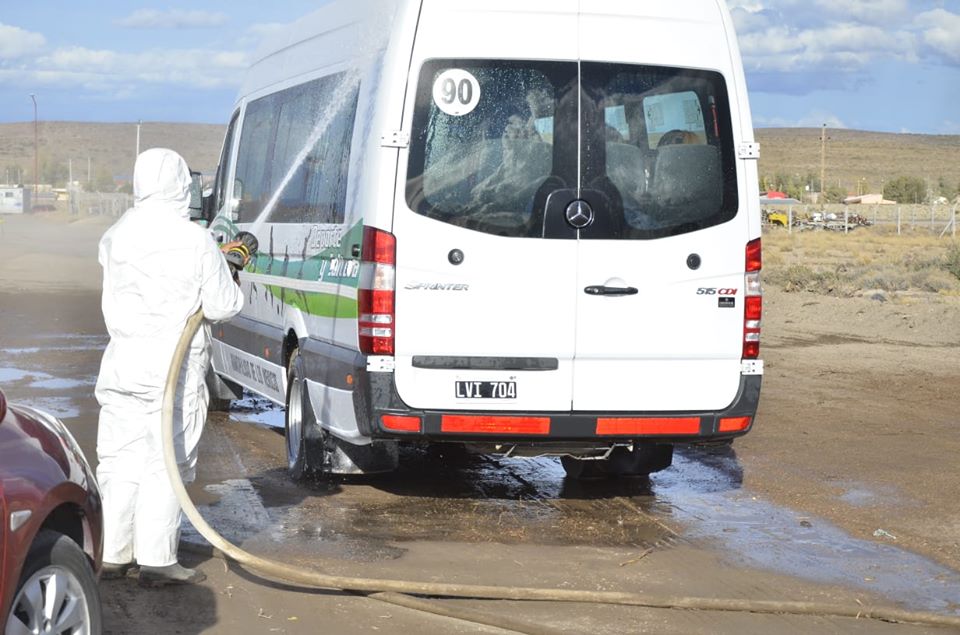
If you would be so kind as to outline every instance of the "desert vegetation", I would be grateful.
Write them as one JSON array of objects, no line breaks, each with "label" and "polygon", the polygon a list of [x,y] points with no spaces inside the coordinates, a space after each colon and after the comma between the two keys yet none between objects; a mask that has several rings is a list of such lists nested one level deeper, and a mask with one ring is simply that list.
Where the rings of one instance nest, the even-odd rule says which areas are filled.
[{"label": "desert vegetation", "polygon": [[925,230],[906,230],[899,236],[891,226],[862,227],[848,234],[828,231],[807,231],[788,233],[778,227],[764,233],[764,282],[781,288],[787,292],[808,292],[842,297],[879,294],[899,298],[925,294],[960,295],[960,241],[947,237],[941,238]]}]

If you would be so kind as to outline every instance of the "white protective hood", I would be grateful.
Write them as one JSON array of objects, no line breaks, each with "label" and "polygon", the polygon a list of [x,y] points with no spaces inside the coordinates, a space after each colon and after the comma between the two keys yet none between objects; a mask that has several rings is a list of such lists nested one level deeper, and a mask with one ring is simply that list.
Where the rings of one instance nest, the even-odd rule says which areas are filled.
[{"label": "white protective hood", "polygon": [[190,187],[191,181],[189,169],[184,159],[176,152],[163,148],[153,148],[145,151],[137,157],[134,170],[133,189],[135,200],[135,208],[156,208],[174,211],[184,218],[189,218]]}]

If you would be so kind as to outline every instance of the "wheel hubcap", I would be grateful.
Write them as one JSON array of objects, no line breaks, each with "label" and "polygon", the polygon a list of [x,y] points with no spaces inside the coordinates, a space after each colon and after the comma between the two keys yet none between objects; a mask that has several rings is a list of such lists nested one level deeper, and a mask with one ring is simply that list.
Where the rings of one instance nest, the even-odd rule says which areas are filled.
[{"label": "wheel hubcap", "polygon": [[26,581],[14,600],[6,625],[5,634],[12,635],[54,634],[61,635],[90,635],[89,600],[80,583],[73,573],[62,567],[51,565],[36,572]]},{"label": "wheel hubcap", "polygon": [[288,467],[292,469],[297,462],[299,458],[302,435],[302,382],[299,377],[294,374],[290,391],[290,402],[287,407],[287,420],[286,441],[288,461]]}]

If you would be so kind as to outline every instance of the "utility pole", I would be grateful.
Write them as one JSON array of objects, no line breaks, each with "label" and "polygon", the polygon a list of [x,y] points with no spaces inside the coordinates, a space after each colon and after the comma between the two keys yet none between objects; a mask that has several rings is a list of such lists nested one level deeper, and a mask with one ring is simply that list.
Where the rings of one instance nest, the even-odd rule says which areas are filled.
[{"label": "utility pole", "polygon": [[37,103],[35,94],[31,93],[30,96],[33,102],[34,114],[34,134],[35,164],[33,201],[32,205],[36,205],[38,190],[39,169],[38,150],[38,126]]},{"label": "utility pole", "polygon": [[820,153],[820,173],[821,181],[820,204],[822,210],[825,206],[825,153],[826,131],[826,123],[823,123],[820,140],[821,144]]}]

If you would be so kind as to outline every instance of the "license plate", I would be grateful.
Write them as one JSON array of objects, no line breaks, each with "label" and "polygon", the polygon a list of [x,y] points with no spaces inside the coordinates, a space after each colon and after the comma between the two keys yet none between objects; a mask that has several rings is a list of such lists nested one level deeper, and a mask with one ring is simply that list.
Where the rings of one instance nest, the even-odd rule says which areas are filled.
[{"label": "license plate", "polygon": [[455,381],[455,388],[456,398],[461,399],[517,399],[516,381]]}]

